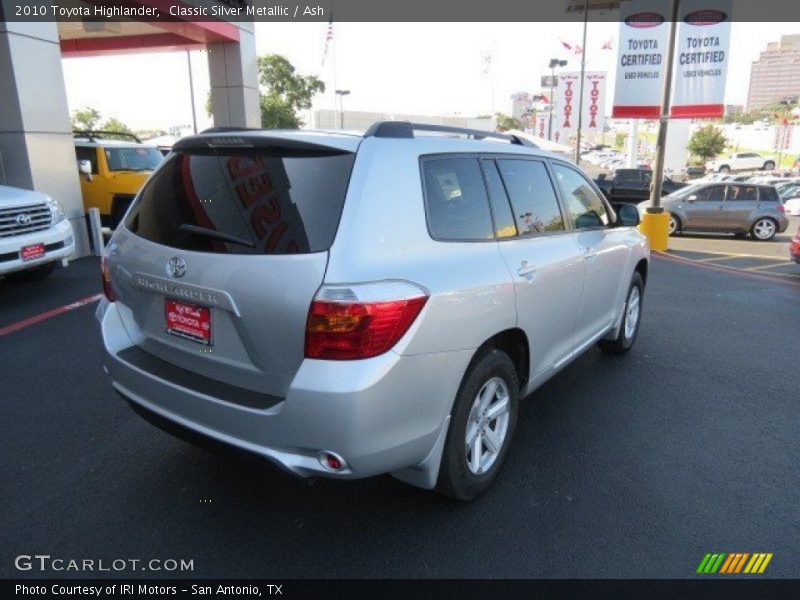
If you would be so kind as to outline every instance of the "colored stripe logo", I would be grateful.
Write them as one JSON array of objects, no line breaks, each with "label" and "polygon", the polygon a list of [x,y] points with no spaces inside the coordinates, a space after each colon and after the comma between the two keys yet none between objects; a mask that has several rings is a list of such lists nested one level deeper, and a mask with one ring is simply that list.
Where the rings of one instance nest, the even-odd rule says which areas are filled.
[{"label": "colored stripe logo", "polygon": [[738,574],[742,573],[747,574],[762,574],[773,557],[773,553],[707,553],[697,568],[696,574]]}]

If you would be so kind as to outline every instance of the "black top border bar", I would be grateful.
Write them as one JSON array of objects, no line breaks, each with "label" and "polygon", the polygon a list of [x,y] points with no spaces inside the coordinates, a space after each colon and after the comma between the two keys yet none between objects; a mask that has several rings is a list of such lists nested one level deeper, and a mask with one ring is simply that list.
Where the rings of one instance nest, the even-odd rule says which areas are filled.
[{"label": "black top border bar", "polygon": [[[385,0],[67,0],[0,0],[0,32],[4,29],[2,22],[114,22],[134,20],[152,22],[211,22],[215,21],[250,22],[416,22],[580,22],[585,18],[591,22],[614,22],[620,19],[620,4],[634,6],[639,3],[644,11],[651,12],[654,6],[661,14],[669,15],[670,0],[491,0],[404,0],[400,2]],[[800,2],[796,0],[734,0],[730,18],[734,22],[800,22]],[[727,12],[731,4],[715,0],[708,0],[703,8],[714,11],[717,4]]]}]

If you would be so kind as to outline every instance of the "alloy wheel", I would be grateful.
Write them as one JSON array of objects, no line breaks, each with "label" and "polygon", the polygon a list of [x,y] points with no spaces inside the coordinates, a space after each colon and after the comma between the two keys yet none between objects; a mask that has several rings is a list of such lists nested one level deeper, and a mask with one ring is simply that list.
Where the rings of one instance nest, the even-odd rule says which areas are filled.
[{"label": "alloy wheel", "polygon": [[465,441],[467,466],[474,475],[482,475],[490,469],[497,459],[503,447],[508,431],[511,399],[506,381],[499,377],[492,377],[480,389],[474,400],[467,423]]},{"label": "alloy wheel", "polygon": [[641,294],[639,289],[635,284],[631,289],[628,297],[625,318],[624,331],[626,339],[631,339],[635,332],[639,320],[641,303]]},{"label": "alloy wheel", "polygon": [[753,228],[753,232],[756,238],[760,240],[765,240],[769,239],[775,235],[775,229],[776,231],[775,223],[769,219],[761,219],[756,222]]}]

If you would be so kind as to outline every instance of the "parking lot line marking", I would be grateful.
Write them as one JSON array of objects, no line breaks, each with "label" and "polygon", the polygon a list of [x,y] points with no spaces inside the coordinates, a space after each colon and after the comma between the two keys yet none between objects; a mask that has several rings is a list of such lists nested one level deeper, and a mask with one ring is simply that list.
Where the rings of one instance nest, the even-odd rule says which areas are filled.
[{"label": "parking lot line marking", "polygon": [[93,303],[103,297],[103,294],[96,294],[45,312],[1,328],[0,329],[0,337],[20,330],[27,327],[41,322],[70,311]]},{"label": "parking lot line marking", "polygon": [[[697,259],[693,261],[696,262],[705,263],[708,262],[721,261],[739,258],[743,257],[739,255],[722,255],[720,256],[715,256],[711,258]],[[691,258],[687,260],[692,260]]]},{"label": "parking lot line marking", "polygon": [[[731,258],[747,258],[771,260],[778,258],[776,255],[763,255],[757,254],[737,253],[723,252],[707,250],[698,251],[682,249],[674,249],[675,252],[692,252],[702,254],[714,255],[713,257],[705,259],[697,259],[698,263],[700,261],[716,260],[718,257]],[[696,259],[688,259],[692,261]],[[680,256],[676,254],[673,256]]]},{"label": "parking lot line marking", "polygon": [[765,265],[761,265],[749,267],[745,267],[744,270],[751,271],[755,271],[772,268],[777,267],[783,267],[790,263],[786,261],[784,261],[777,263],[773,263]]},{"label": "parking lot line marking", "polygon": [[672,262],[720,272],[724,272],[748,278],[780,283],[800,288],[800,279],[793,275],[774,273],[769,274],[758,272],[747,271],[722,265],[703,263],[689,259],[682,258],[662,252],[652,251],[652,256],[658,259],[664,260]]}]

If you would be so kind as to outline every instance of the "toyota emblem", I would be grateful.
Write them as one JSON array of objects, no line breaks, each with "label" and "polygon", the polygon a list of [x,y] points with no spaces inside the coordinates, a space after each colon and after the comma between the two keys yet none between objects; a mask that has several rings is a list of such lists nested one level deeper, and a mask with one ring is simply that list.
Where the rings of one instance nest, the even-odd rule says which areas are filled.
[{"label": "toyota emblem", "polygon": [[187,264],[185,260],[181,257],[176,256],[170,259],[167,264],[166,267],[167,274],[171,277],[175,278],[179,278],[183,276],[186,272],[187,268]]},{"label": "toyota emblem", "polygon": [[31,222],[31,216],[25,213],[24,213],[17,215],[16,220],[17,224],[21,226],[26,226],[30,224]]}]

